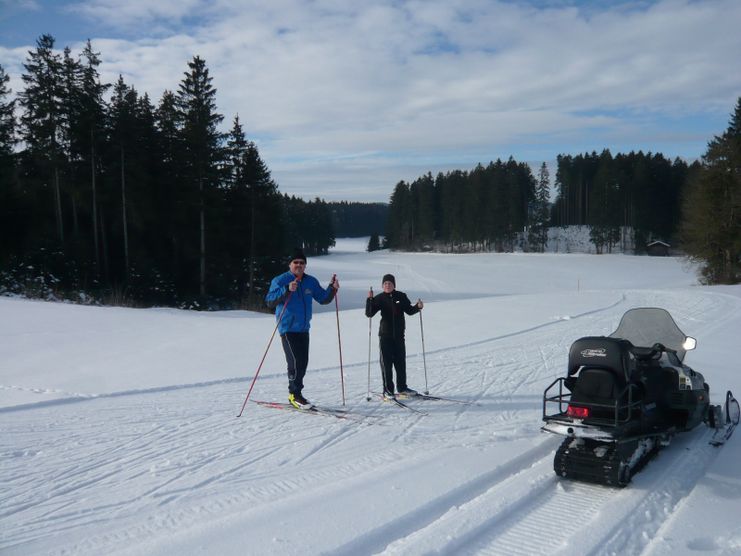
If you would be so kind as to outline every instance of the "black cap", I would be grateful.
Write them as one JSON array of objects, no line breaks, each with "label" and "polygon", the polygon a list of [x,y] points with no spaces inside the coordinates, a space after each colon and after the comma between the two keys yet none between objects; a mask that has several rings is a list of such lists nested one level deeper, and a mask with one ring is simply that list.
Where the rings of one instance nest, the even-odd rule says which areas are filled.
[{"label": "black cap", "polygon": [[294,260],[302,260],[306,263],[307,259],[302,249],[298,248],[295,248],[292,252],[290,257],[289,259],[289,263]]},{"label": "black cap", "polygon": [[395,277],[391,274],[385,274],[382,279],[382,284],[388,281],[392,282],[394,285],[395,287]]}]

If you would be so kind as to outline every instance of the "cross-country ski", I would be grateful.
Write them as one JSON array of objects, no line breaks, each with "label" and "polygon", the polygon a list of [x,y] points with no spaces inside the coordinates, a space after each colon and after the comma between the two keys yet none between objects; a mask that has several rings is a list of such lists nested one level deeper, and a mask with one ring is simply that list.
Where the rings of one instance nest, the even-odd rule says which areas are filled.
[{"label": "cross-country ski", "polygon": [[437,401],[441,401],[460,404],[467,405],[475,405],[476,402],[448,397],[433,395],[418,392],[412,395],[404,395],[396,396],[402,399],[415,399]]},{"label": "cross-country ski", "polygon": [[271,408],[313,415],[323,415],[333,417],[340,419],[363,422],[367,416],[356,414],[344,409],[331,408],[315,405],[309,408],[303,409],[297,408],[289,403],[259,400],[251,400],[256,404],[263,407]]},{"label": "cross-country ski", "polygon": [[400,398],[396,396],[385,396],[381,393],[377,392],[373,392],[375,398],[379,400],[384,404],[393,405],[413,413],[420,415],[427,415],[427,413],[404,402]]}]

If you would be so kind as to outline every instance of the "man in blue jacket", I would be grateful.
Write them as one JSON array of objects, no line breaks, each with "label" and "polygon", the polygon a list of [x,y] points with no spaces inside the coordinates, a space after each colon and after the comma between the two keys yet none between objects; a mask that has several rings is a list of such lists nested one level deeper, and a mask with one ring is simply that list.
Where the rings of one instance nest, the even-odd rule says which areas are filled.
[{"label": "man in blue jacket", "polygon": [[269,308],[275,308],[276,319],[280,319],[278,327],[286,359],[289,383],[289,402],[298,409],[309,409],[314,406],[302,396],[304,378],[308,364],[309,348],[309,332],[312,315],[312,299],[323,305],[330,304],[340,286],[335,274],[326,289],[321,287],[317,279],[305,273],[307,259],[302,249],[295,249],[289,260],[289,270],[275,277],[272,281],[265,299]]}]

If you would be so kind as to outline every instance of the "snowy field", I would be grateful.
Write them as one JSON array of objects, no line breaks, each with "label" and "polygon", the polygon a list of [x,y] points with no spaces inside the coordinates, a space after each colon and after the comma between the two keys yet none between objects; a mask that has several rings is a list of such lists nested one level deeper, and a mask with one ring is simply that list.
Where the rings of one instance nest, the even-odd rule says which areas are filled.
[{"label": "snowy field", "polygon": [[[364,252],[365,240],[342,240],[328,257],[310,258],[307,270],[325,284],[334,272],[340,280],[339,306],[315,307],[305,395],[317,404],[342,407],[337,320],[339,315],[347,409],[363,422],[273,409],[249,403],[241,418],[236,418],[274,327],[273,316],[246,312],[197,313],[166,309],[99,308],[0,297],[0,554],[170,555],[174,554],[309,555],[622,554],[741,554],[741,436],[719,450],[708,445],[709,430],[701,427],[675,438],[624,490],[560,481],[553,473],[552,460],[560,438],[541,432],[541,393],[553,379],[564,374],[569,345],[580,336],[611,333],[627,309],[638,306],[664,306],[699,346],[685,361],[705,375],[717,404],[729,388],[741,395],[741,370],[737,353],[741,330],[741,287],[700,287],[693,272],[680,259],[578,254],[485,254],[455,255]],[[369,286],[380,292],[381,275],[395,273],[398,289],[427,303],[421,317],[406,318],[409,386],[473,403],[410,400],[423,415],[378,401],[367,401],[370,344],[370,388],[379,390],[377,317],[370,324],[362,311]],[[281,346],[273,342],[251,398],[285,402],[287,383]]]}]

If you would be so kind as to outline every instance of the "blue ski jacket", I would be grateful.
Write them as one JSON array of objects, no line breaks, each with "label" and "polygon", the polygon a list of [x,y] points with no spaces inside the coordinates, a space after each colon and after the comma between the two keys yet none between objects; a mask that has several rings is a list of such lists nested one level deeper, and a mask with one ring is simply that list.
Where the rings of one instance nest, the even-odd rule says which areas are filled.
[{"label": "blue ski jacket", "polygon": [[[335,296],[336,291],[330,284],[326,289],[321,286],[316,278],[308,274],[304,274],[296,291],[292,293],[286,307],[285,312],[279,324],[279,334],[283,335],[288,332],[308,332],[310,328],[310,323],[312,316],[312,299],[323,305],[329,304]],[[276,320],[280,315],[284,304],[290,292],[288,286],[297,277],[288,271],[273,278],[265,300],[269,308],[275,308]]]}]

